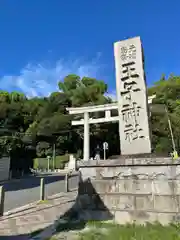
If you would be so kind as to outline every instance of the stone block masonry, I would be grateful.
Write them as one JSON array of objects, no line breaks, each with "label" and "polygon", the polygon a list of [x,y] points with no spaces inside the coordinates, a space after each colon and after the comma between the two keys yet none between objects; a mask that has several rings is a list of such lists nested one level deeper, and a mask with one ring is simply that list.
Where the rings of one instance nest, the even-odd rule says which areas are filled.
[{"label": "stone block masonry", "polygon": [[[109,211],[112,215],[115,221],[122,224],[129,222],[134,222],[141,223],[158,221],[163,224],[167,224],[171,222],[180,220],[180,159],[173,163],[171,159],[163,159],[134,159],[134,165],[130,159],[124,164],[115,165],[115,162],[104,165],[93,166],[92,168],[88,165],[81,168],[82,177],[85,182],[87,171],[88,170],[93,188],[103,203],[103,205],[97,204],[92,211],[93,211],[103,218],[105,212]],[[86,196],[88,199],[88,189],[86,189]]]},{"label": "stone block masonry", "polygon": [[10,158],[8,157],[1,157],[0,160],[0,182],[3,181],[8,180],[9,178],[10,162]]}]

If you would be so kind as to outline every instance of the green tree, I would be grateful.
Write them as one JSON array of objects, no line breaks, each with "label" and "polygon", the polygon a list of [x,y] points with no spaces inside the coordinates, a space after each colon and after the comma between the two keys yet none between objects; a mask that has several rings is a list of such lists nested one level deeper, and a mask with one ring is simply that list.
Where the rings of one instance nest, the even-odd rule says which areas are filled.
[{"label": "green tree", "polygon": [[102,81],[93,78],[83,77],[81,80],[80,77],[76,75],[67,75],[69,76],[65,77],[63,82],[59,82],[59,86],[60,90],[64,92],[69,98],[71,100],[72,106],[78,106],[103,104],[107,102],[107,98],[103,95],[107,92],[107,84],[106,84]]},{"label": "green tree", "polygon": [[[72,126],[70,122],[74,119],[81,119],[82,116],[70,116],[65,108],[70,107],[78,107],[111,103],[113,100],[106,96],[107,90],[107,84],[103,81],[87,77],[80,78],[79,76],[71,74],[67,76],[58,84],[60,91],[54,92],[48,97],[37,97],[29,99],[23,94],[16,92],[9,93],[5,91],[0,91],[0,154],[11,154],[13,157],[13,168],[21,168],[28,164],[27,159],[31,156],[45,157],[52,154],[53,145],[56,145],[56,154],[61,155],[68,153],[76,153],[80,156],[82,154],[83,142],[83,126]],[[167,115],[164,109],[167,108],[169,117],[171,121],[176,146],[178,151],[180,147],[180,76],[171,75],[167,80],[164,75],[153,86],[148,89],[148,95],[156,94],[156,99],[154,99],[151,118],[152,139],[153,151],[162,154],[172,151],[172,145],[171,136],[167,119]],[[102,148],[102,143],[106,140],[109,144],[109,155],[119,154],[119,136],[118,123],[91,124],[91,153],[99,143]],[[103,117],[103,113],[93,113],[89,116],[93,118]]]},{"label": "green tree", "polygon": [[46,157],[50,155],[51,157],[52,153],[52,149],[49,143],[45,142],[38,142],[36,148],[37,156],[40,157]]},{"label": "green tree", "polygon": [[[151,117],[152,122],[153,146],[155,151],[171,152],[172,150],[172,144],[170,130],[169,128],[167,114],[168,114],[170,120],[172,125],[173,134],[174,136],[177,149],[179,149],[180,147],[179,141],[180,127],[180,120],[179,122],[180,116],[180,106],[179,102],[180,96],[180,77],[171,75],[167,80],[163,75],[160,81],[156,82],[154,86],[148,89],[148,93],[149,95],[154,94],[156,94],[156,98],[153,103],[158,104],[158,108],[156,109],[155,110],[156,104],[154,107],[155,111],[152,114],[152,119]],[[167,113],[166,114],[165,108],[167,109]]]}]

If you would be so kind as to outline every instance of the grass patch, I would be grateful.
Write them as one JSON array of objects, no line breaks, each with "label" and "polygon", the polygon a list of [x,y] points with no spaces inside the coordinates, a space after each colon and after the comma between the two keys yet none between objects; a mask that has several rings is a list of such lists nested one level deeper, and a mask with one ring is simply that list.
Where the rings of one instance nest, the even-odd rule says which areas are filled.
[{"label": "grass patch", "polygon": [[46,204],[50,202],[47,200],[42,200],[37,203],[39,204]]},{"label": "grass patch", "polygon": [[121,240],[180,240],[180,225],[178,224],[171,224],[167,226],[164,226],[158,223],[154,224],[147,223],[146,225],[139,225],[133,224],[121,225],[109,223],[95,222],[91,222],[86,225],[89,227],[89,230],[79,233],[79,237],[78,240],[116,240],[114,239]]},{"label": "grass patch", "polygon": [[36,236],[37,235],[42,232],[43,229],[40,229],[36,230],[31,233],[30,234],[31,239],[32,238]]}]

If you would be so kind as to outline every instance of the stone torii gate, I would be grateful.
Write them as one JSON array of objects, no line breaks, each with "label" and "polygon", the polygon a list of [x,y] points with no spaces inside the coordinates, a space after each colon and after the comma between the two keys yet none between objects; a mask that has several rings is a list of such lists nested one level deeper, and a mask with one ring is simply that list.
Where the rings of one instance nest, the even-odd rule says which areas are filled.
[{"label": "stone torii gate", "polygon": [[[72,121],[72,125],[76,126],[80,125],[84,125],[84,134],[83,153],[83,160],[85,161],[89,160],[90,156],[90,134],[89,132],[90,126],[88,125],[93,124],[109,122],[115,122],[119,121],[119,115],[115,116],[111,116],[111,111],[114,110],[118,110],[118,104],[119,103],[115,102],[111,104],[100,105],[84,107],[68,108],[67,107],[67,111],[71,114],[75,115],[79,114],[83,114],[84,118],[83,118],[80,120]],[[92,119],[94,118],[89,118],[89,113],[93,113],[91,112],[105,112],[105,116],[104,118],[100,118]],[[152,104],[152,100],[157,96],[153,95],[148,98],[148,104]]]}]

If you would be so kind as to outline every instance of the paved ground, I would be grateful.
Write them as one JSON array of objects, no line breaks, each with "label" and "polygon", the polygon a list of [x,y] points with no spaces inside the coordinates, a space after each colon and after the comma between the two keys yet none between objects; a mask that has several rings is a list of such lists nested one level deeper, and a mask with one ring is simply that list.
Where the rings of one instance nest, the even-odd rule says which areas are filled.
[{"label": "paved ground", "polygon": [[[37,177],[32,177],[25,179],[20,179],[16,181],[8,182],[6,182],[3,184],[5,188],[6,193],[5,194],[5,212],[10,210],[30,203],[39,200],[40,190],[39,186],[40,184],[40,178],[43,176],[35,176]],[[47,173],[45,176],[44,174],[45,182],[46,186],[45,191],[46,196],[50,196],[65,191],[65,186],[64,175],[60,174],[49,175],[48,177]],[[70,188],[77,188],[78,178],[77,176],[71,176],[69,183]]]},{"label": "paved ground", "polygon": [[72,207],[75,202],[77,196],[77,192],[70,192],[65,194],[63,193],[56,196],[50,198],[46,203],[40,204],[33,204],[25,209],[17,212],[12,213],[8,216],[4,216],[0,218],[0,239],[7,240],[27,240],[30,236],[29,234],[39,229],[47,230],[53,226],[55,220],[59,219],[64,213]]}]

